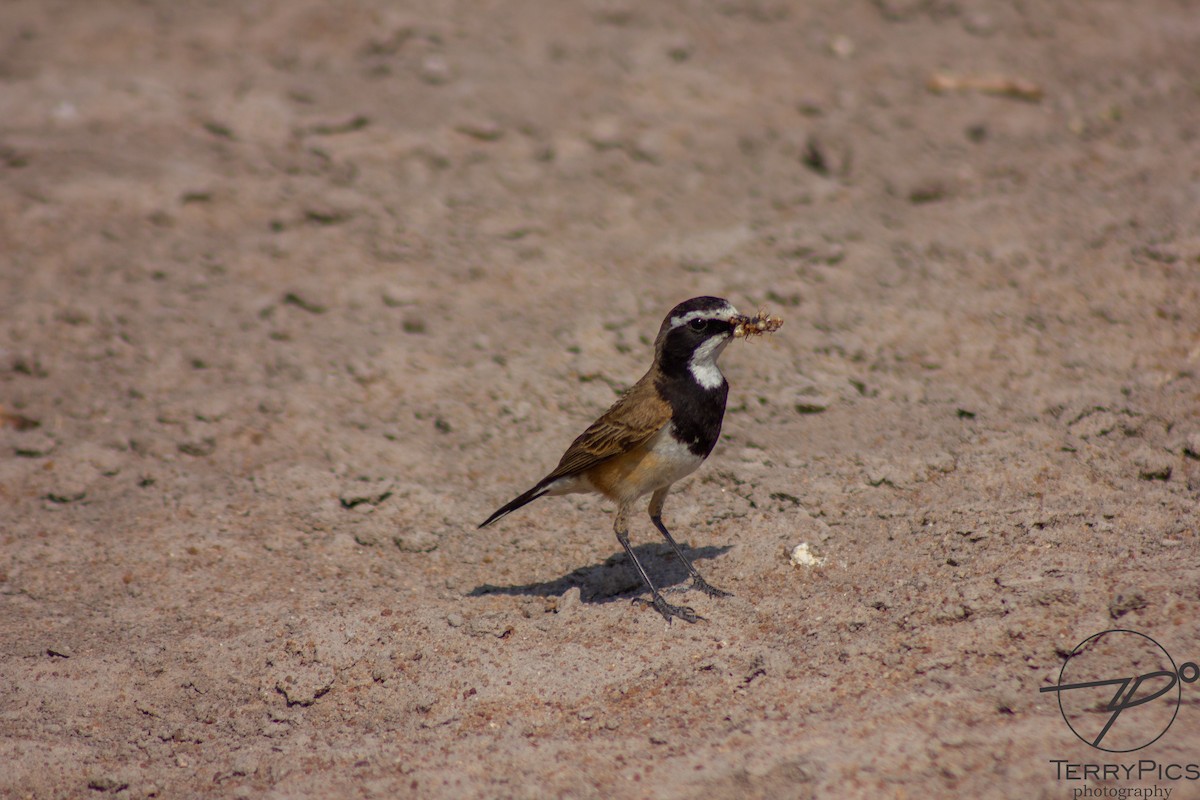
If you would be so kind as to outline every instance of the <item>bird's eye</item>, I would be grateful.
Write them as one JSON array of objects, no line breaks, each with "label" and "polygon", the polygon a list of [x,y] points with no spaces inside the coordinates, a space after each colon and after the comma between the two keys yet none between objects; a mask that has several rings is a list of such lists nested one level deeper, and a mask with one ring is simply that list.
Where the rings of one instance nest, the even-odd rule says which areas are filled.
[{"label": "bird's eye", "polygon": [[694,319],[689,323],[692,330],[699,332],[705,331],[708,327],[709,321],[705,319]]}]

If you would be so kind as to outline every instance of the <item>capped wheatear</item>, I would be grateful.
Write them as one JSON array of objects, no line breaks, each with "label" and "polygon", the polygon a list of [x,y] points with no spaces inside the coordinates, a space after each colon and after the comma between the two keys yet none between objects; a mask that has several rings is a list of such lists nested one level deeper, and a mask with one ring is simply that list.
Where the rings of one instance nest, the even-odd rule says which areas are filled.
[{"label": "capped wheatear", "polygon": [[716,362],[734,336],[746,336],[777,330],[782,321],[760,314],[756,317],[741,315],[726,299],[704,296],[681,302],[667,315],[656,337],[654,361],[645,375],[570,445],[557,467],[526,492],[499,508],[478,527],[484,527],[541,496],[595,491],[617,503],[614,534],[653,596],[650,603],[669,623],[674,616],[693,623],[699,619],[692,608],[668,604],[632,550],[628,536],[628,516],[635,501],[650,493],[649,517],[683,563],[691,577],[691,587],[718,598],[729,594],[708,584],[687,559],[661,519],[663,505],[672,484],[696,470],[713,449],[719,437],[729,387]]}]

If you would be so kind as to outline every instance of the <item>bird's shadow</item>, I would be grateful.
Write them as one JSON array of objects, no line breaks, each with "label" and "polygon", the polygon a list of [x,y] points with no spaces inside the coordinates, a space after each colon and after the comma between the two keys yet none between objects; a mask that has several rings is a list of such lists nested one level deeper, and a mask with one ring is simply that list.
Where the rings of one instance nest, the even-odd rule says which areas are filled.
[{"label": "bird's shadow", "polygon": [[[489,595],[534,596],[561,596],[574,587],[579,587],[582,603],[607,603],[646,589],[635,568],[624,552],[619,552],[602,562],[578,568],[567,574],[547,581],[519,585],[503,586],[484,583],[470,591],[467,596],[474,597]],[[645,544],[633,548],[636,555],[658,588],[663,590],[688,582],[690,578],[686,567],[667,544]],[[710,546],[691,549],[681,544],[684,553],[692,563],[715,558],[730,550],[732,546]]]}]

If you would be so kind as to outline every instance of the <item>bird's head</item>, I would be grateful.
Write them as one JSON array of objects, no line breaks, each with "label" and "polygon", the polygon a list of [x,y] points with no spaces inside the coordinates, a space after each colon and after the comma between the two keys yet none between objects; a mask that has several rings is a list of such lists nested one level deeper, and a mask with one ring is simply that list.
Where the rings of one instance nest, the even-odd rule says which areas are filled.
[{"label": "bird's head", "polygon": [[717,388],[725,381],[715,362],[735,334],[735,330],[749,318],[741,315],[733,305],[722,298],[703,296],[684,301],[671,310],[662,324],[656,340],[656,357],[660,368],[667,375],[682,375],[686,370],[704,388]]}]

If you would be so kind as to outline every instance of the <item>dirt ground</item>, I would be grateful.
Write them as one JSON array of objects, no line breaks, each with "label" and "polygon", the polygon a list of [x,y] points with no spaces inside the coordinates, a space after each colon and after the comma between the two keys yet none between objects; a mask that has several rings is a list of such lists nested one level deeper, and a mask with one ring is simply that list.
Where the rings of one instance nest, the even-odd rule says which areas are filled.
[{"label": "dirt ground", "polygon": [[[1184,686],[1174,726],[1150,748],[1116,757],[1075,739],[1048,693],[1076,642],[1111,627],[1148,633],[1180,662],[1200,660],[1200,8],[1183,0],[988,3],[981,0],[354,3],[8,0],[0,15],[0,797],[732,798],[985,796],[1070,797],[1075,789],[1160,785],[1200,797],[1197,781],[1066,781],[1050,761],[1195,763],[1200,745],[1200,684]],[[641,589],[611,531],[611,504],[586,496],[541,500],[482,532],[475,525],[550,469],[570,440],[646,369],[656,328],[672,304],[701,293],[725,296],[745,311],[765,306],[787,320],[771,340],[732,344],[721,361],[732,388],[723,439],[707,463],[673,492],[665,517],[707,578],[736,597],[681,596],[707,619],[691,626],[630,603]],[[682,588],[686,573],[642,515],[632,534],[654,577]],[[818,560],[798,567],[788,556],[802,542]]]}]

